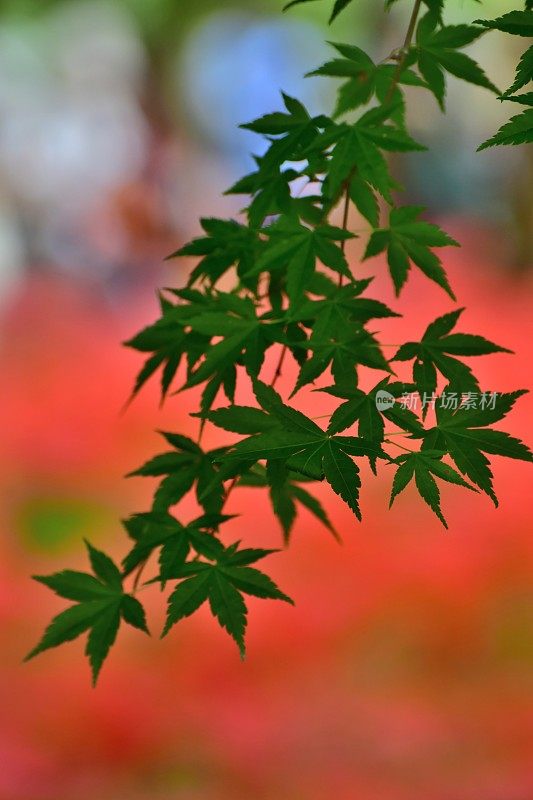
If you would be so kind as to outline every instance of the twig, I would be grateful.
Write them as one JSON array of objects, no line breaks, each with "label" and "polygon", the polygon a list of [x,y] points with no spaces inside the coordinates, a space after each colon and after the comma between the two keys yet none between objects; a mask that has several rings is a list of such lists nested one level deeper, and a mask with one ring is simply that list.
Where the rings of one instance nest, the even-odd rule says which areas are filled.
[{"label": "twig", "polygon": [[398,85],[404,65],[406,57],[412,41],[418,16],[420,11],[422,0],[415,0],[407,32],[396,67],[393,77],[383,104],[391,103],[395,90]]}]

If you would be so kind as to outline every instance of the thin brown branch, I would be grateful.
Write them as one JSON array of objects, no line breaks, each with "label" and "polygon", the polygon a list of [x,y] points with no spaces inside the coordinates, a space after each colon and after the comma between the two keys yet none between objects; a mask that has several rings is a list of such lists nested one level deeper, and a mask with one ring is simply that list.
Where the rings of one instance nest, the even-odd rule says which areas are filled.
[{"label": "thin brown branch", "polygon": [[[348,225],[349,213],[350,199],[350,195],[349,191],[350,187],[351,175],[346,183],[344,205],[343,216],[342,229],[347,232]],[[344,255],[346,248],[346,239],[341,240],[341,249]],[[341,286],[343,285],[343,276],[340,272],[338,281],[338,285]]]},{"label": "thin brown branch", "polygon": [[283,345],[278,362],[276,367],[275,372],[270,384],[271,388],[274,388],[282,373],[283,364],[288,350],[287,345]]}]

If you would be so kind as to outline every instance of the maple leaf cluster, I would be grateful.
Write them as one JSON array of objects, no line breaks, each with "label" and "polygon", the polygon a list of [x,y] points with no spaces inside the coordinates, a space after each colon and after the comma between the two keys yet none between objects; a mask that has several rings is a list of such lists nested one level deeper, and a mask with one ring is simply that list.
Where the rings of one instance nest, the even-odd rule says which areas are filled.
[{"label": "maple leaf cluster", "polygon": [[[464,309],[456,309],[431,322],[418,340],[405,342],[389,358],[373,327],[375,321],[400,315],[368,294],[372,280],[355,278],[346,256],[346,242],[357,235],[349,229],[349,211],[353,207],[369,226],[363,262],[384,255],[397,296],[415,267],[456,301],[437,249],[458,244],[424,215],[424,208],[395,202],[400,186],[391,173],[388,154],[425,150],[407,131],[404,86],[430,92],[444,112],[448,74],[492,92],[502,100],[532,106],[532,92],[518,94],[533,78],[533,47],[526,50],[519,63],[513,85],[503,94],[463,49],[493,29],[521,37],[533,35],[533,4],[490,21],[478,20],[472,25],[445,25],[443,0],[416,0],[403,47],[386,58],[375,59],[353,44],[333,43],[334,57],[309,74],[341,81],[332,115],[312,116],[298,99],[283,94],[284,108],[243,125],[268,140],[265,154],[255,157],[255,168],[226,192],[249,197],[240,219],[202,219],[203,234],[168,257],[196,257],[187,287],[162,291],[160,318],[125,343],[148,357],[134,385],[133,395],[159,370],[163,399],[179,379],[179,391],[201,386],[198,441],[173,431],[161,434],[169,448],[130,474],[160,478],[150,510],[132,516],[123,524],[132,544],[120,567],[88,544],[93,575],[69,570],[36,579],[75,604],[56,616],[30,657],[88,631],[87,652],[95,681],[122,622],[147,631],[143,609],[135,593],[146,565],[157,563],[156,572],[145,583],[172,584],[163,635],[205,603],[244,655],[247,616],[246,595],[292,602],[255,564],[275,551],[241,547],[240,541],[224,545],[225,501],[235,486],[267,490],[287,544],[300,506],[307,508],[336,536],[325,509],[312,493],[313,485],[324,480],[360,520],[361,463],[367,460],[374,474],[383,468],[392,473],[391,505],[410,482],[445,526],[438,481],[485,493],[497,504],[489,457],[496,456],[532,461],[532,453],[521,441],[491,426],[504,419],[524,390],[500,394],[491,387],[492,401],[474,409],[462,401],[451,406],[436,402],[434,423],[429,423],[424,400],[441,390],[460,399],[472,392],[487,395],[465,358],[511,352],[481,335],[454,330]],[[323,427],[282,399],[274,387],[286,356],[294,359],[299,369],[291,397],[310,384],[340,401]],[[480,147],[532,142],[533,109],[526,109]],[[201,432],[210,423],[233,435],[227,445],[208,452],[201,447]],[[173,509],[192,491],[204,513],[190,522],[179,521]],[[251,381],[257,405],[235,404],[237,377]],[[270,384],[261,376],[266,352],[273,348],[280,352],[279,366]],[[395,380],[396,362],[412,362],[412,383]],[[400,401],[413,392],[424,404],[419,415]],[[367,369],[377,374],[372,390],[361,390],[360,376]],[[331,223],[331,215],[341,203],[345,209],[342,228]],[[335,19],[353,0],[335,0],[330,19]],[[132,574],[134,587],[127,593],[122,584]],[[289,7],[312,1],[294,0]]]}]

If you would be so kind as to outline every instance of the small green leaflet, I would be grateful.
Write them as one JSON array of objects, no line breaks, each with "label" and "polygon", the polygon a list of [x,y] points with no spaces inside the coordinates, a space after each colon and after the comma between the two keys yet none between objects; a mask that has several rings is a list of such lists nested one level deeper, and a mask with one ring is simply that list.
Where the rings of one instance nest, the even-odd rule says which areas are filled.
[{"label": "small green leaflet", "polygon": [[244,637],[247,621],[247,609],[244,599],[244,594],[266,599],[279,599],[294,605],[293,600],[279,590],[272,580],[262,572],[247,565],[263,557],[271,551],[239,550],[232,546],[221,555],[216,564],[197,563],[192,562],[184,569],[183,580],[179,582],[169,598],[166,624],[162,636],[166,635],[174,624],[195,612],[204,602],[208,601],[213,615],[235,641],[243,659],[245,655]]},{"label": "small green leaflet", "polygon": [[[329,21],[330,25],[336,18],[353,0],[335,0],[332,12]],[[285,11],[293,7],[305,3],[312,2],[315,0],[292,0],[283,7],[284,12]]]},{"label": "small green leaflet", "polygon": [[365,252],[364,260],[386,251],[389,270],[398,296],[407,279],[411,263],[415,264],[426,276],[444,289],[451,297],[455,299],[439,257],[429,248],[460,245],[436,225],[417,219],[425,208],[416,206],[404,206],[391,209],[388,228],[379,228],[372,233]]},{"label": "small green leaflet", "polygon": [[[528,109],[521,114],[512,117],[510,121],[502,126],[496,134],[480,145],[478,151],[498,145],[517,145],[533,142],[533,110]],[[533,10],[531,10],[531,3],[526,3],[526,11],[512,11],[494,20],[477,20],[477,23],[489,29],[493,29],[521,36],[533,37]],[[527,105],[532,105],[531,93],[514,97],[509,96],[533,80],[533,45],[523,54],[517,67],[515,80],[502,98]]]},{"label": "small green leaflet", "polygon": [[243,474],[239,481],[238,486],[263,488],[268,487],[273,510],[280,522],[283,530],[285,544],[289,545],[291,532],[297,515],[297,502],[305,507],[328,528],[333,535],[338,539],[337,534],[320,502],[316,498],[303,488],[302,483],[311,482],[312,479],[289,470],[283,462],[276,460],[267,463],[266,469],[257,463],[249,472]]},{"label": "small green leaflet", "polygon": [[[224,452],[224,448],[206,452],[192,440],[184,435],[161,431],[161,435],[175,449],[156,456],[135,471],[129,473],[128,477],[138,476],[151,477],[164,477],[154,495],[153,510],[164,512],[177,503],[195,486],[198,500],[206,512],[219,512],[223,503],[224,492],[222,484],[216,480],[216,472],[213,466],[213,459]],[[209,485],[210,490],[207,494],[205,490]]]},{"label": "small green leaflet", "polygon": [[509,122],[504,124],[495,135],[478,147],[478,151],[491,147],[499,145],[518,145],[533,142],[533,109],[528,109],[522,113],[511,118]]},{"label": "small green leaflet", "polygon": [[517,67],[516,72],[515,80],[510,88],[505,92],[504,96],[506,98],[528,84],[533,80],[533,44],[522,56]]},{"label": "small green leaflet", "polygon": [[[423,0],[425,4],[432,13],[436,16],[438,21],[441,22],[442,13],[444,6],[444,0]],[[388,11],[398,0],[385,0],[385,4]],[[473,0],[476,2],[481,2],[481,0]]]},{"label": "small green leaflet", "polygon": [[421,496],[434,512],[445,527],[449,528],[442,513],[440,505],[440,492],[434,476],[451,483],[476,491],[478,491],[464,480],[458,472],[450,466],[442,461],[443,452],[432,450],[427,450],[420,452],[404,453],[393,461],[399,465],[394,478],[390,502],[390,508],[395,499],[406,487],[414,477],[417,490]]},{"label": "small green leaflet", "polygon": [[49,576],[34,576],[34,579],[47,586],[60,596],[77,603],[54,617],[37,646],[26,657],[26,661],[46,650],[72,640],[89,630],[85,652],[91,666],[94,686],[97,681],[101,668],[116,637],[121,620],[147,633],[144,609],[137,599],[123,591],[121,572],[109,557],[86,542],[92,569],[94,574],[65,570]]},{"label": "small green leaflet", "polygon": [[461,79],[500,94],[499,90],[487,77],[479,65],[471,58],[458,50],[475,41],[485,32],[483,28],[465,25],[438,27],[438,16],[429,11],[420,21],[417,28],[416,43],[414,51],[420,72],[435,96],[442,110],[444,110],[446,86],[445,71]]},{"label": "small green leaflet", "polygon": [[259,240],[256,232],[232,220],[209,218],[203,218],[201,222],[202,227],[208,236],[195,239],[174,253],[168,256],[166,260],[182,256],[202,256],[200,261],[190,274],[188,284],[190,286],[199,280],[207,277],[212,286],[226,273],[229,268],[235,265],[237,273],[241,279],[249,270],[259,247]]},{"label": "small green leaflet", "polygon": [[516,400],[526,392],[523,390],[510,393],[498,395],[494,409],[487,400],[484,408],[473,409],[462,405],[456,410],[448,408],[438,403],[436,405],[437,425],[423,434],[422,450],[439,450],[449,453],[460,472],[490,496],[497,507],[498,501],[493,488],[493,476],[489,467],[489,462],[484,454],[497,455],[532,462],[533,458],[531,451],[519,440],[504,432],[485,427],[501,420],[512,408]]},{"label": "small green leaflet", "polygon": [[486,28],[526,37],[533,37],[533,10],[527,10],[521,11],[517,10],[507,13],[493,20],[476,20],[475,24],[481,25]]},{"label": "small green leaflet", "polygon": [[461,308],[440,317],[428,326],[420,342],[409,342],[401,346],[393,358],[392,361],[408,361],[415,358],[413,369],[413,380],[421,397],[429,401],[437,387],[437,370],[449,381],[450,389],[455,392],[470,391],[480,388],[472,370],[454,356],[477,356],[501,352],[510,353],[511,351],[493,343],[481,336],[461,333],[451,333],[465,308]]}]

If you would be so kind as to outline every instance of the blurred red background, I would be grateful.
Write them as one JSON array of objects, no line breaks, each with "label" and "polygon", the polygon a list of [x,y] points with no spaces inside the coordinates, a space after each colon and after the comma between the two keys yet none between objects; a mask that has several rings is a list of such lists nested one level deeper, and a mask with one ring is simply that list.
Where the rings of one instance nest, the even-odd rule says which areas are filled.
[{"label": "blurred red background", "polygon": [[[96,690],[92,690],[80,640],[22,666],[21,661],[62,602],[29,577],[67,566],[84,569],[83,536],[120,558],[127,544],[119,519],[149,507],[151,484],[147,479],[123,480],[124,474],[158,451],[157,428],[195,432],[194,393],[172,397],[159,411],[156,385],[147,387],[123,416],[120,411],[141,362],[119,343],[156,316],[155,286],[184,281],[183,264],[161,269],[161,258],[196,231],[195,213],[236,213],[215,198],[236,165],[227,154],[195,138],[195,128],[160,120],[157,102],[142,111],[149,133],[141,163],[96,192],[90,209],[83,206],[74,221],[66,212],[6,191],[18,220],[35,219],[43,230],[31,247],[1,249],[1,254],[20,252],[19,270],[2,295],[0,330],[0,480],[0,634],[3,673],[0,688],[0,800],[420,800],[530,800],[533,796],[533,551],[530,465],[494,458],[495,485],[502,505],[496,510],[486,496],[442,486],[443,508],[451,529],[446,533],[424,503],[410,489],[387,511],[392,476],[383,467],[377,479],[365,473],[361,524],[326,486],[318,491],[344,541],[341,547],[303,510],[289,549],[271,557],[267,570],[296,601],[296,607],[250,599],[248,659],[242,664],[234,645],[203,609],[159,642],[165,603],[155,587],[144,591],[153,638],[122,630]],[[468,210],[442,198],[435,186],[432,216],[464,246],[443,253],[460,304],[467,306],[460,329],[482,334],[516,352],[475,360],[482,384],[495,392],[529,387],[533,356],[531,322],[532,282],[524,242],[531,242],[509,212],[516,182],[507,190],[494,174],[487,193],[499,202],[480,213],[474,196]],[[355,272],[377,275],[372,292],[406,317],[380,326],[393,343],[419,335],[433,318],[451,308],[444,293],[415,275],[399,301],[393,297],[383,263],[359,265],[360,242],[349,250]],[[228,537],[263,547],[281,547],[281,537],[266,498],[255,489],[234,492],[227,510],[241,515],[228,525]],[[501,427],[531,442],[533,402],[528,394]],[[307,391],[295,403],[318,416],[331,408],[330,400]],[[416,174],[406,182],[413,197],[424,182]],[[289,387],[295,370],[289,362],[279,390]],[[210,431],[211,442],[227,441],[220,432]],[[239,395],[250,396],[244,380]]]}]

